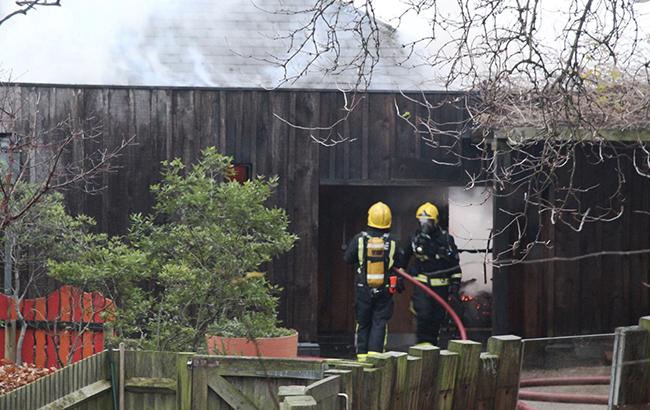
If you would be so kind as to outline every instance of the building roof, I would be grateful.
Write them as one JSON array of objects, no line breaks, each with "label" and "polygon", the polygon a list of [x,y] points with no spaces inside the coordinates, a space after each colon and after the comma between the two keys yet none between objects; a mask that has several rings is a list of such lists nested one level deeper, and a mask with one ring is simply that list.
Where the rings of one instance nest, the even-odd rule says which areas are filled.
[{"label": "building roof", "polygon": [[[318,59],[308,74],[294,81],[282,82],[285,72],[281,64],[288,54],[290,44],[287,34],[308,22],[312,14],[299,12],[312,8],[315,2],[311,0],[193,0],[189,1],[161,0],[137,40],[138,54],[121,66],[129,84],[146,85],[162,84],[173,85],[231,87],[273,87],[277,86],[326,89],[351,88],[358,80],[357,72],[352,69],[326,74],[323,69],[330,67],[335,56],[333,50],[325,53]],[[397,32],[387,24],[380,23],[380,61],[373,71],[370,88],[390,90],[430,88],[425,70],[415,67],[408,59]],[[359,52],[359,39],[350,31],[338,30],[337,42],[340,48],[340,61],[351,61]],[[294,77],[313,56],[314,47],[310,45],[297,56],[294,64],[287,66],[287,77]],[[341,2],[340,27],[349,27],[358,15],[358,10]],[[321,23],[318,27],[322,48],[328,35],[325,25]]]},{"label": "building roof", "polygon": [[[280,85],[293,88],[346,89],[357,83],[357,74],[353,69],[324,74],[323,69],[330,66],[335,56],[333,51],[324,54],[314,65],[311,72],[294,82],[282,83],[283,69],[278,63],[285,58],[290,47],[286,34],[306,23],[311,14],[298,12],[314,8],[315,0],[150,0],[114,0],[110,2],[81,0],[67,0],[58,8],[44,8],[10,20],[0,27],[0,68],[11,71],[11,81],[45,83],[146,86],[162,86],[272,88]],[[375,67],[369,88],[377,90],[433,90],[441,88],[432,84],[430,72],[409,60],[400,40],[400,33],[387,24],[380,23],[380,63]],[[337,41],[340,51],[340,61],[348,61],[359,53],[359,40],[352,32],[339,29],[350,25],[362,15],[349,1],[337,0],[332,4],[341,8]],[[294,75],[311,56],[314,47],[310,44],[288,68],[289,76]],[[317,32],[319,47],[323,47],[328,37],[326,26],[321,20]],[[11,5],[0,5],[0,12],[6,12]],[[361,27],[367,32],[368,24]]]}]

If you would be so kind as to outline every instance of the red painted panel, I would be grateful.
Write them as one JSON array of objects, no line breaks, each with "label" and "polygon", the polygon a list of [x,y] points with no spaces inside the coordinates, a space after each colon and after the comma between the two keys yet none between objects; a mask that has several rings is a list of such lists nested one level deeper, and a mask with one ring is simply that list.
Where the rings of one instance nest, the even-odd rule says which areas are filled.
[{"label": "red painted panel", "polygon": [[0,320],[7,320],[8,316],[8,313],[9,299],[6,295],[2,294],[0,294]]},{"label": "red painted panel", "polygon": [[47,298],[47,321],[55,321],[59,319],[60,315],[60,291],[56,290],[50,294]]},{"label": "red painted panel", "polygon": [[34,348],[35,344],[34,335],[34,329],[27,329],[25,335],[22,348],[22,361],[30,364],[34,364]]},{"label": "red painted panel", "polygon": [[40,321],[45,321],[47,316],[46,315],[46,298],[40,297],[42,298],[39,298],[35,299],[35,320]]},{"label": "red painted panel", "polygon": [[72,302],[72,319],[75,323],[81,321],[82,317],[82,296],[83,292],[79,289],[75,288],[71,288]]},{"label": "red painted panel", "polygon": [[59,354],[59,358],[60,362],[64,365],[68,364],[68,359],[70,351],[70,332],[66,330],[59,332],[59,344],[58,348]]},{"label": "red painted panel", "polygon": [[35,303],[34,299],[25,299],[23,302],[21,311],[25,320],[31,321],[34,320],[35,316]]},{"label": "red painted panel", "polygon": [[103,323],[104,321],[103,317],[104,317],[103,311],[105,307],[106,299],[98,292],[93,292],[93,300],[94,320],[95,323]]},{"label": "red painted panel", "polygon": [[71,297],[71,288],[68,286],[64,286],[60,288],[60,316],[61,320],[67,322],[71,321],[72,316]]},{"label": "red painted panel", "polygon": [[5,333],[4,328],[0,328],[0,358],[4,358],[4,349]]},{"label": "red painted panel", "polygon": [[93,332],[94,344],[94,352],[96,353],[100,352],[104,350],[104,336],[103,332]]},{"label": "red painted panel", "polygon": [[90,356],[94,353],[93,340],[93,336],[92,331],[86,330],[88,331],[83,332],[82,338],[83,340],[83,345],[82,352],[83,358],[89,357]]},{"label": "red painted panel", "polygon": [[54,332],[48,330],[47,335],[46,363],[47,367],[59,367],[57,359],[57,347]]},{"label": "red painted panel", "polygon": [[83,292],[82,296],[83,316],[83,322],[92,322],[94,314],[93,301],[92,299],[93,295],[87,292]]},{"label": "red painted panel", "polygon": [[41,368],[45,367],[46,361],[46,331],[42,329],[37,329],[35,332],[35,340],[36,344],[35,349],[35,365]]},{"label": "red painted panel", "polygon": [[73,355],[72,362],[76,362],[82,359],[82,336],[80,336],[78,332],[72,330],[71,335],[71,343],[73,351]]}]

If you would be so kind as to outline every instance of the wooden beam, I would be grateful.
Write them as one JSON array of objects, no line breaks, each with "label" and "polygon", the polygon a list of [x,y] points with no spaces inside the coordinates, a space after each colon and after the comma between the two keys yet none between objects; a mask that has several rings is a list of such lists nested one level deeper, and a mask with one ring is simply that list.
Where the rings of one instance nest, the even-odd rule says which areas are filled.
[{"label": "wooden beam", "polygon": [[208,387],[211,389],[229,405],[235,409],[242,410],[260,410],[250,399],[243,395],[240,391],[224,378],[218,375],[211,375],[208,380]]},{"label": "wooden beam", "polygon": [[280,410],[309,410],[317,408],[317,402],[310,396],[288,396],[280,405]]},{"label": "wooden beam", "polygon": [[111,382],[107,380],[102,380],[91,384],[67,395],[38,409],[41,410],[67,409],[79,405],[87,400],[110,390],[111,388]]},{"label": "wooden beam", "polygon": [[327,366],[324,362],[311,360],[268,358],[227,356],[213,356],[197,355],[192,358],[192,366],[199,368],[218,368],[218,373],[223,376],[254,377],[291,378],[297,379],[314,380],[321,380]]},{"label": "wooden beam", "polygon": [[177,383],[175,379],[167,378],[132,377],[126,380],[125,385],[125,390],[130,392],[143,393],[152,393],[154,392],[162,394],[176,394],[177,388]]}]

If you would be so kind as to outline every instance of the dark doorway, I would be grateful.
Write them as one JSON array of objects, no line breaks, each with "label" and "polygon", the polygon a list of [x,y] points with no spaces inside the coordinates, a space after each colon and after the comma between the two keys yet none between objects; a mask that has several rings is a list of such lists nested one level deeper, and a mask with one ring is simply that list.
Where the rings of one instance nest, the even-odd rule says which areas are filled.
[{"label": "dark doorway", "polygon": [[[416,229],[415,211],[421,203],[428,201],[444,205],[440,207],[444,217],[448,200],[446,187],[429,187],[425,186],[409,187],[375,186],[321,186],[319,205],[318,318],[319,340],[323,354],[342,355],[351,354],[353,349],[355,321],[354,316],[354,271],[352,267],[345,264],[342,258],[344,249],[351,238],[366,227],[368,207],[379,200],[391,206],[393,220],[391,232],[397,236],[402,244]],[[395,297],[395,311],[389,325],[389,345],[399,345],[409,342],[415,329],[413,317],[409,310],[410,294],[411,290],[409,285],[407,291]]]}]

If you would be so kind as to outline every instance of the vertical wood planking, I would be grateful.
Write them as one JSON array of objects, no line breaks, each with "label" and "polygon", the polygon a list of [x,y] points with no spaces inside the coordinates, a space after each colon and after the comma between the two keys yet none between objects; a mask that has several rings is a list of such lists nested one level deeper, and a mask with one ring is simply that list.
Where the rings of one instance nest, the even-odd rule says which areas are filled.
[{"label": "vertical wood planking", "polygon": [[493,336],[488,341],[488,346],[487,350],[491,354],[498,356],[498,367],[496,379],[495,408],[499,409],[504,408],[514,408],[518,397],[519,379],[521,365],[522,345],[521,338],[514,336]]},{"label": "vertical wood planking", "polygon": [[[122,173],[115,173],[107,175],[108,183],[103,194],[105,214],[109,222],[106,227],[109,234],[120,234],[128,224],[128,212],[123,211],[130,209],[130,200],[127,187],[130,182],[129,176]],[[108,100],[108,112],[107,125],[108,133],[103,137],[104,147],[109,149],[118,145],[124,140],[129,139],[135,132],[132,127],[131,102],[128,90],[122,89],[114,89],[109,91]],[[110,163],[114,166],[125,167],[127,160],[123,156],[115,159]]]},{"label": "vertical wood planking", "polygon": [[160,161],[164,158],[159,151],[160,142],[158,136],[155,132],[154,121],[152,115],[154,96],[154,91],[146,89],[144,90],[131,90],[130,96],[132,121],[131,127],[135,135],[135,144],[126,149],[127,161],[126,168],[129,178],[127,189],[128,195],[131,199],[130,212],[147,212],[154,202],[149,187],[158,180],[157,176],[160,170]]},{"label": "vertical wood planking", "polygon": [[436,387],[438,384],[438,370],[440,358],[440,348],[430,345],[417,345],[409,348],[409,354],[418,357],[422,360],[422,374],[420,384],[420,389],[418,393],[418,405],[415,409],[425,410],[433,403],[437,394]]},{"label": "vertical wood planking", "polygon": [[467,340],[453,340],[449,342],[448,350],[459,354],[458,367],[454,389],[453,410],[472,410],[475,403],[479,369],[479,360],[481,349],[481,344],[479,343]]},{"label": "vertical wood planking", "polygon": [[[313,340],[316,335],[316,315],[314,309],[299,309],[298,299],[306,298],[313,301],[317,300],[316,285],[317,287],[316,267],[318,262],[315,249],[318,249],[318,207],[319,189],[318,162],[318,145],[311,140],[309,130],[294,130],[293,149],[290,153],[288,161],[293,170],[293,181],[289,186],[294,187],[292,198],[288,203],[294,231],[300,238],[294,247],[292,273],[292,293],[288,295],[288,306],[293,317],[292,322],[302,330],[301,339],[306,340]],[[312,127],[318,125],[318,116],[320,104],[319,94],[299,94],[295,93],[295,108],[296,124],[305,127]]]},{"label": "vertical wood planking", "polygon": [[475,408],[478,410],[492,410],[496,409],[495,404],[495,395],[496,389],[497,373],[499,362],[499,357],[496,355],[488,353],[481,353],[480,358],[477,390],[476,399],[476,404]]},{"label": "vertical wood planking", "polygon": [[442,410],[448,410],[452,409],[456,377],[459,361],[459,357],[457,353],[446,350],[442,350],[440,353],[437,377],[437,383],[435,388],[436,394],[434,402],[434,408]]},{"label": "vertical wood planking", "polygon": [[391,141],[394,137],[394,115],[388,110],[392,108],[391,101],[391,95],[387,94],[374,94],[369,101],[369,113],[368,115],[371,120],[368,125],[369,126],[368,145],[368,156],[366,160],[368,164],[368,178],[376,180],[388,180],[390,176],[390,155]]}]

